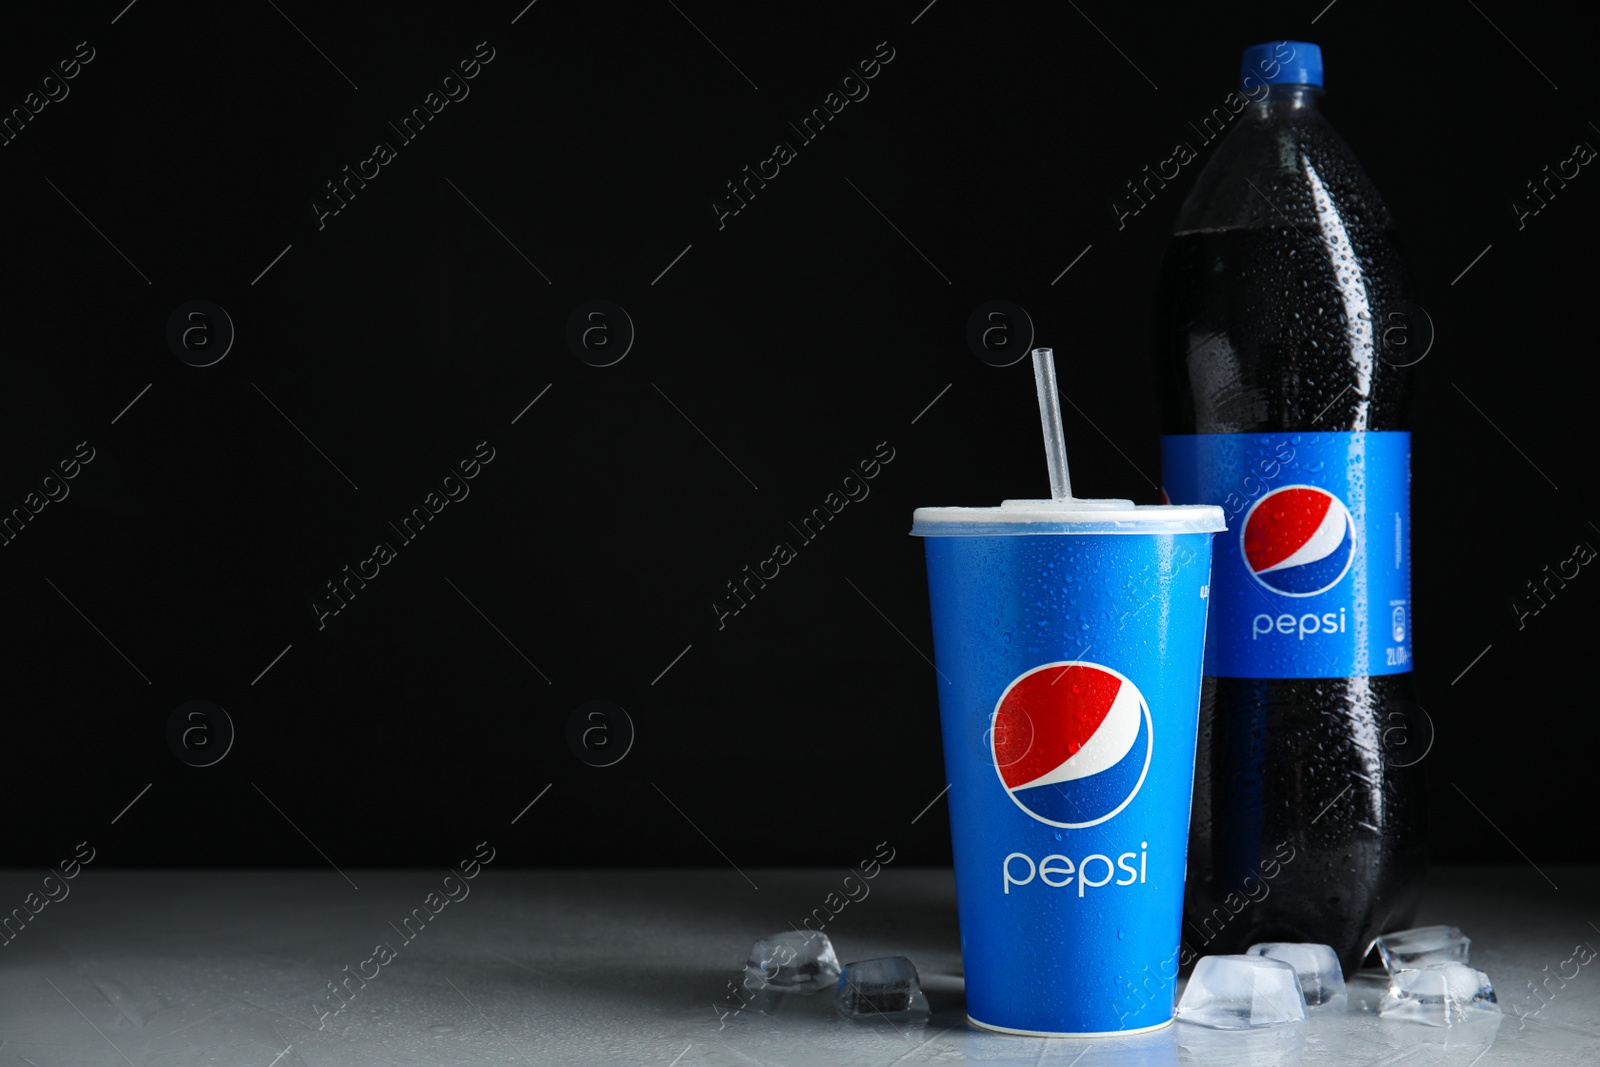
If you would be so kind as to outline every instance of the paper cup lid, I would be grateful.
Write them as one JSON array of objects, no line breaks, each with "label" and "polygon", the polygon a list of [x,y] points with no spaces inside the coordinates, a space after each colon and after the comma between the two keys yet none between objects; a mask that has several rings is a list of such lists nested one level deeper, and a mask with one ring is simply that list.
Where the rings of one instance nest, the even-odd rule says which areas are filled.
[{"label": "paper cup lid", "polygon": [[1111,499],[1089,500],[1006,500],[998,507],[925,507],[914,510],[912,536],[1016,536],[1050,534],[1163,534],[1214,533],[1226,530],[1224,511],[1216,505],[1135,505],[1131,500]]}]

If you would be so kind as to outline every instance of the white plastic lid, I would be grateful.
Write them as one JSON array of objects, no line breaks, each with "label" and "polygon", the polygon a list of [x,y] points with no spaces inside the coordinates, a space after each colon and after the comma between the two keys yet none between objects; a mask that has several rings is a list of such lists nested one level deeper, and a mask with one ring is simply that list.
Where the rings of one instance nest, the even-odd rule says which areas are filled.
[{"label": "white plastic lid", "polygon": [[1163,534],[1214,533],[1226,530],[1224,511],[1216,505],[1136,505],[1130,500],[1112,499],[1090,500],[1005,500],[1000,507],[927,507],[914,510],[912,536],[1013,536],[1051,534]]}]

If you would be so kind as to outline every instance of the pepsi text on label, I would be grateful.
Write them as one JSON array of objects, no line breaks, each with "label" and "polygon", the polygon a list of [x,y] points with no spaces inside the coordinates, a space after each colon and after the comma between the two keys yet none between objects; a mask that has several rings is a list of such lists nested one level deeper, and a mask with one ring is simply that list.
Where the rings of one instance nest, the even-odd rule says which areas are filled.
[{"label": "pepsi text on label", "polygon": [[1266,614],[1257,615],[1252,621],[1252,639],[1258,639],[1265,634],[1297,634],[1302,641],[1307,634],[1345,632],[1345,610],[1341,608],[1336,617],[1331,611],[1320,617],[1313,613],[1302,614],[1298,619],[1292,614],[1282,614],[1275,618]]}]

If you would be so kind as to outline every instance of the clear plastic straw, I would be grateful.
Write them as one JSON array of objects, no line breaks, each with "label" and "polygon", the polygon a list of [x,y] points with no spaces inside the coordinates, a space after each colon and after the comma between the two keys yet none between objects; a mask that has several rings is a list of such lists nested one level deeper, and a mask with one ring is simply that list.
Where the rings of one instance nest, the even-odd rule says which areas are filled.
[{"label": "clear plastic straw", "polygon": [[1037,391],[1051,486],[1052,499],[1059,502],[1072,500],[1071,490],[1052,348],[1037,348],[1032,351]]}]

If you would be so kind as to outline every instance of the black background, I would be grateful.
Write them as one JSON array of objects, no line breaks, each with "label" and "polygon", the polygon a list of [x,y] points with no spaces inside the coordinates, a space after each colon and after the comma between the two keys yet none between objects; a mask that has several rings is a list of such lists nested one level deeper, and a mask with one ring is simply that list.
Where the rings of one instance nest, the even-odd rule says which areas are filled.
[{"label": "black background", "polygon": [[[1510,205],[1525,180],[1599,139],[1583,17],[1569,9],[1439,4],[1168,5],[757,5],[694,3],[439,5],[200,4],[114,1],[10,21],[0,40],[0,108],[18,107],[39,78],[86,39],[96,56],[0,155],[6,306],[0,507],[9,512],[84,439],[96,458],[0,555],[5,634],[6,863],[49,864],[88,838],[113,865],[449,864],[487,837],[515,864],[853,864],[888,837],[903,864],[949,862],[945,805],[910,823],[943,786],[921,545],[907,535],[912,508],[1046,493],[1029,364],[993,368],[967,349],[966,318],[985,299],[1016,301],[1058,355],[1077,491],[1156,500],[1158,430],[1148,352],[1150,294],[1171,220],[1210,150],[1120,230],[1109,201],[1233,89],[1243,45],[1285,35],[1323,45],[1330,115],[1389,200],[1438,337],[1419,374],[1414,472],[1417,685],[1438,732],[1428,762],[1437,860],[1595,859],[1600,845],[1571,818],[1593,806],[1586,725],[1600,580],[1585,571],[1519,631],[1511,601],[1582,541],[1600,545],[1591,493],[1593,243],[1600,184],[1588,167],[1520,230]],[[320,631],[310,602],[486,439],[496,452],[470,489]],[[712,601],[884,441],[895,456],[857,501],[721,631]],[[722,228],[710,204],[882,41],[894,52],[869,89]],[[495,59],[320,231],[311,203],[483,40]],[[226,707],[238,739],[215,767],[185,767],[166,745],[168,715],[196,697]],[[638,338],[620,364],[588,366],[565,343],[568,315],[594,297],[626,307]],[[616,766],[587,767],[567,744],[568,716],[597,697],[626,707],[638,737]],[[238,337],[220,364],[192,368],[167,347],[168,316],[194,298],[224,306]]]}]

